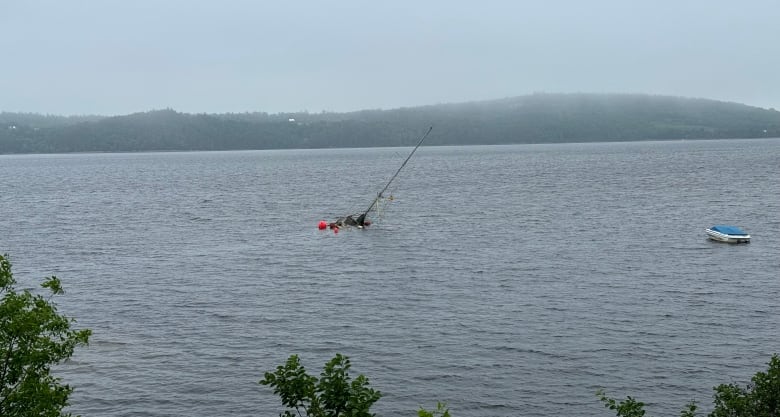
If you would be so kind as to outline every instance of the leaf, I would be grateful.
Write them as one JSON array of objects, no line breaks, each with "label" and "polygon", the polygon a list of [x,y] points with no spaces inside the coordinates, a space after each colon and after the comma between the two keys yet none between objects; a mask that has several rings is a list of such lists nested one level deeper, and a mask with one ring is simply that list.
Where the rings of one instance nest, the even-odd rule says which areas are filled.
[{"label": "leaf", "polygon": [[60,280],[56,276],[52,276],[48,278],[40,285],[44,288],[49,288],[53,294],[60,295],[64,293]]}]

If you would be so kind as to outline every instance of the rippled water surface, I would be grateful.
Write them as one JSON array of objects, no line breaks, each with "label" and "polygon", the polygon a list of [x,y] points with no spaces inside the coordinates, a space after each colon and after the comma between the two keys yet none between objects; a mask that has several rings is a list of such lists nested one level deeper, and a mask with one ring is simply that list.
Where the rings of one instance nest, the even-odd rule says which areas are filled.
[{"label": "rippled water surface", "polygon": [[[365,231],[320,232],[316,222],[363,210],[403,160],[410,149],[388,149],[0,156],[0,252],[10,253],[19,285],[32,287],[46,275],[58,275],[68,292],[57,300],[61,310],[95,332],[89,347],[81,349],[58,373],[76,388],[69,411],[87,416],[276,416],[282,409],[270,390],[256,382],[295,352],[315,375],[336,352],[350,356],[354,373],[364,373],[384,395],[374,409],[380,416],[416,416],[416,408],[446,401],[456,416],[610,416],[594,395],[598,387],[617,397],[632,395],[646,402],[652,415],[675,415],[693,397],[708,410],[714,384],[746,381],[780,350],[780,140],[745,140],[421,148],[399,177],[393,201],[378,224]],[[726,245],[705,240],[704,228],[721,223],[740,225],[754,236],[750,245]]]}]

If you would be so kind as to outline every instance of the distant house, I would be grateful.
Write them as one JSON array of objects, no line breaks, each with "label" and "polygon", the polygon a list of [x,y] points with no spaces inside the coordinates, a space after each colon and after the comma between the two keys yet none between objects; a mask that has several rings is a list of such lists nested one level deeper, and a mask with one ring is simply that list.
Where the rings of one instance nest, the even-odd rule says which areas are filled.
[{"label": "distant house", "polygon": [[288,122],[295,122],[295,119],[294,118],[290,118],[289,117]]}]

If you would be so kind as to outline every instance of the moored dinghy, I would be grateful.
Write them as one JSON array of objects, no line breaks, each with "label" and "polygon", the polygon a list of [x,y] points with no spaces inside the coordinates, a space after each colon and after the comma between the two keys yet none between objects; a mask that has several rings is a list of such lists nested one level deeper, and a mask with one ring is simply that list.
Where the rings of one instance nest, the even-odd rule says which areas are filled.
[{"label": "moored dinghy", "polygon": [[735,226],[725,225],[715,225],[705,231],[710,239],[722,242],[731,243],[750,243],[751,236],[740,228]]}]

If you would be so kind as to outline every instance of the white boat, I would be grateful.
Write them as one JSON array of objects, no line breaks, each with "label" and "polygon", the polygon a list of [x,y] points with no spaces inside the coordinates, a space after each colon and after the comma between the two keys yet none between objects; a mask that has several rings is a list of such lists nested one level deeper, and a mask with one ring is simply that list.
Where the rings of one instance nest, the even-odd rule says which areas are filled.
[{"label": "white boat", "polygon": [[750,243],[751,236],[740,228],[735,226],[723,225],[717,225],[705,230],[708,236],[712,240],[729,243]]}]

